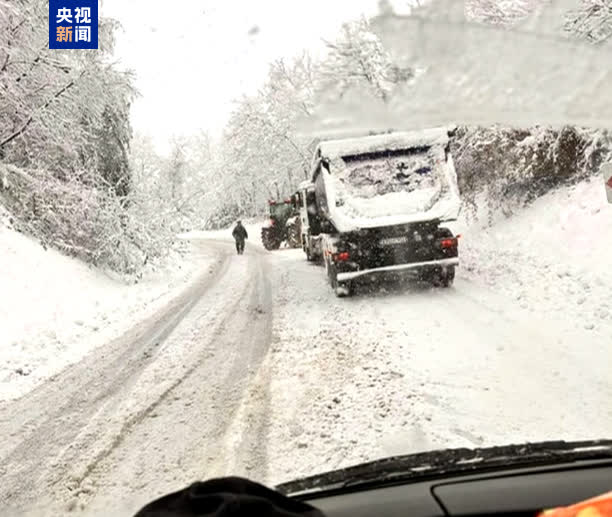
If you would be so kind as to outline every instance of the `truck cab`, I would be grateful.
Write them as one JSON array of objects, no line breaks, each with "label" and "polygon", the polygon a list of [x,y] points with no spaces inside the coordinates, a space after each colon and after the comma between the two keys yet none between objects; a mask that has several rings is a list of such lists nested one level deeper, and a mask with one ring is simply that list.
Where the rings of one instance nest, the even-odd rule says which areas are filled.
[{"label": "truck cab", "polygon": [[297,207],[299,211],[300,223],[300,230],[302,247],[306,255],[307,261],[314,261],[318,260],[322,257],[321,246],[321,219],[317,209],[314,183],[307,181],[300,184],[295,196]]}]

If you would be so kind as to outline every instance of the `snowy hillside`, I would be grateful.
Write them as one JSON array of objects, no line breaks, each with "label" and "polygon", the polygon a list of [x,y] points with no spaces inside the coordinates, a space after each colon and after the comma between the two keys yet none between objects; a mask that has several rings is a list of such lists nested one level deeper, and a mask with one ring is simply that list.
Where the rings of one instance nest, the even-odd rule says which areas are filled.
[{"label": "snowy hillside", "polygon": [[22,395],[69,364],[78,361],[94,348],[107,342],[166,303],[190,282],[198,272],[202,272],[214,259],[201,251],[195,252],[187,245],[185,257],[177,253],[165,268],[147,271],[139,283],[127,283],[88,266],[79,260],[67,257],[52,249],[45,250],[40,244],[25,235],[0,225],[0,373],[0,401]]},{"label": "snowy hillside", "polygon": [[602,180],[598,175],[591,180],[569,187],[558,189],[538,199],[532,206],[509,219],[503,219],[488,230],[475,225],[464,233],[462,243],[462,276],[481,282],[514,299],[523,308],[565,318],[569,317],[577,327],[603,331],[612,324],[612,283],[608,269],[612,261],[612,205],[608,205]]}]

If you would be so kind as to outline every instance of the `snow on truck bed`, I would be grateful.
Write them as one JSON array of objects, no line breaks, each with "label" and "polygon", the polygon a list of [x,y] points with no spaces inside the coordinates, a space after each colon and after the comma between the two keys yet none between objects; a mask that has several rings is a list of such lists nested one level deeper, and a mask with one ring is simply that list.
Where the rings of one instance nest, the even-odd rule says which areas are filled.
[{"label": "snow on truck bed", "polygon": [[403,132],[322,142],[319,146],[319,155],[330,160],[330,170],[323,169],[323,179],[328,200],[330,216],[340,231],[349,231],[354,229],[437,219],[444,220],[455,220],[458,214],[460,203],[455,170],[451,156],[446,157],[445,148],[449,138],[446,127],[412,132]]},{"label": "snow on truck bed", "polygon": [[320,154],[325,157],[332,159],[347,156],[370,153],[388,150],[397,150],[436,145],[444,146],[448,141],[448,132],[449,128],[431,128],[417,131],[409,131],[397,132],[353,138],[345,138],[341,139],[324,141],[319,144]]}]

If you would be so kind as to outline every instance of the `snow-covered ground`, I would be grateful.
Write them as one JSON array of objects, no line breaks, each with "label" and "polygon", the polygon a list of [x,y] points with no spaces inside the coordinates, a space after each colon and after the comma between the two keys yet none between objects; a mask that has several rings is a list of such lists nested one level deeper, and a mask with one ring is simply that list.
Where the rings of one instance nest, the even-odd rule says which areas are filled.
[{"label": "snow-covered ground", "polygon": [[[259,479],[266,466],[264,442],[267,418],[265,402],[244,406],[244,390],[252,381],[269,347],[272,315],[267,255],[261,247],[248,244],[245,255],[237,256],[232,243],[213,235],[211,239],[194,239],[193,246],[212,252],[219,263],[210,274],[205,274],[173,301],[123,336],[96,349],[30,394],[17,400],[0,403],[0,435],[5,438],[0,445],[0,469],[3,479],[0,502],[12,509],[25,507],[27,516],[59,515],[86,506],[88,515],[132,515],[146,500],[200,478],[227,471],[234,463]],[[30,479],[44,477],[45,484],[30,483]]]},{"label": "snow-covered ground", "polygon": [[93,349],[111,340],[165,304],[189,284],[198,273],[204,271],[217,257],[199,250],[195,253],[188,242],[170,258],[164,267],[148,270],[137,283],[129,282],[102,272],[52,249],[45,250],[37,241],[0,224],[0,344],[0,401],[21,396],[68,365],[82,359]]},{"label": "snow-covered ground", "polygon": [[483,283],[515,300],[522,308],[551,317],[569,321],[577,330],[584,329],[597,333],[608,332],[612,321],[612,280],[609,275],[612,262],[612,205],[608,203],[601,177],[597,177],[568,188],[561,188],[540,198],[527,210],[518,213],[509,219],[498,221],[492,228],[484,229],[477,224],[465,231],[462,243],[464,277]]},{"label": "snow-covered ground", "polygon": [[547,194],[530,207],[484,231],[476,225],[464,230],[461,246],[462,261],[454,288],[442,290],[417,285],[391,286],[338,301],[330,291],[320,268],[304,262],[298,249],[277,255],[275,337],[271,350],[271,382],[270,481],[277,482],[386,456],[454,446],[474,446],[552,439],[608,438],[612,432],[612,414],[606,409],[612,394],[610,377],[612,321],[609,303],[612,298],[612,280],[606,273],[612,258],[612,205],[607,204],[600,178]]}]

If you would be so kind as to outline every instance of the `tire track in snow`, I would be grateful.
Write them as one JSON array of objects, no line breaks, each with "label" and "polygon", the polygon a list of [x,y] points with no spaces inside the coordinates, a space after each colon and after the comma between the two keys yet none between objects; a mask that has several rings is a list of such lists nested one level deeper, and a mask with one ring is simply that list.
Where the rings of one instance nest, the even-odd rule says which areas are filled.
[{"label": "tire track in snow", "polygon": [[[59,485],[61,491],[67,491],[77,480],[68,478],[72,460],[78,463],[82,450],[74,444],[82,438],[88,422],[113,411],[120,404],[121,394],[129,390],[138,380],[141,372],[156,361],[164,341],[192,309],[204,293],[213,288],[223,276],[228,266],[227,252],[217,244],[211,243],[226,256],[217,263],[215,271],[203,275],[167,306],[108,345],[95,350],[80,362],[71,366],[23,398],[3,406],[0,413],[0,434],[9,437],[0,447],[1,455],[0,466],[3,482],[0,492],[0,501],[6,506],[19,506],[46,498]],[[146,416],[146,410],[134,416],[134,422]],[[115,445],[121,442],[119,433]],[[94,434],[88,438],[96,439]]]},{"label": "tire track in snow", "polygon": [[198,479],[225,474],[241,474],[263,480],[267,463],[265,437],[267,433],[269,406],[266,369],[261,366],[267,354],[270,337],[272,315],[270,285],[265,273],[267,261],[263,253],[256,252],[235,259],[234,264],[248,260],[246,271],[237,275],[231,267],[226,276],[227,280],[239,283],[244,279],[244,285],[228,303],[215,305],[221,316],[215,323],[206,325],[207,332],[198,334],[199,345],[205,352],[198,363],[168,391],[162,404],[157,406],[154,417],[133,427],[118,448],[98,462],[81,484],[81,491],[76,491],[73,504],[87,507],[89,511],[103,515],[120,500],[124,500],[124,513],[130,514],[147,501]]},{"label": "tire track in snow", "polygon": [[[247,368],[253,379],[246,387],[240,404],[234,411],[226,432],[227,436],[221,456],[230,459],[224,466],[216,467],[221,469],[220,474],[245,475],[250,478],[265,482],[267,473],[267,437],[270,413],[270,395],[269,391],[270,379],[269,363],[266,359],[272,336],[272,289],[267,269],[267,262],[259,260],[257,266],[255,288],[250,292],[249,308],[262,318],[254,318],[250,335],[256,337],[249,351]],[[237,360],[222,385],[227,385],[244,374],[244,368]]]}]

